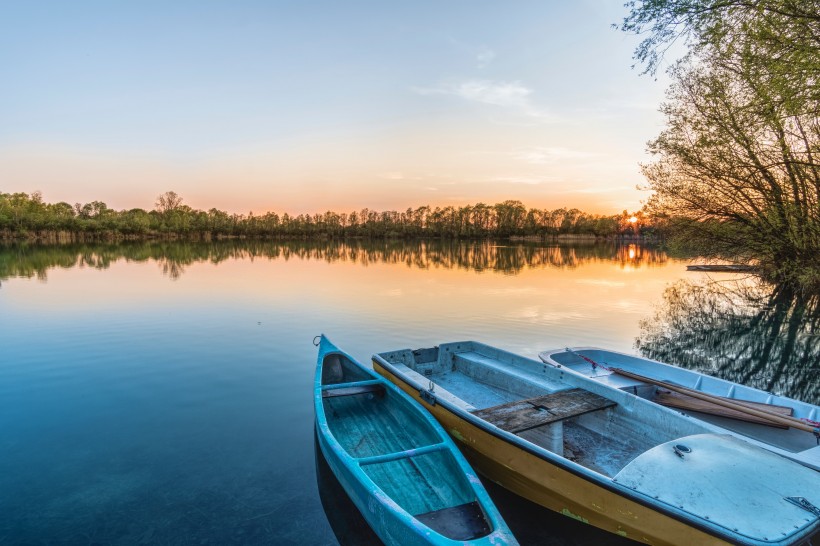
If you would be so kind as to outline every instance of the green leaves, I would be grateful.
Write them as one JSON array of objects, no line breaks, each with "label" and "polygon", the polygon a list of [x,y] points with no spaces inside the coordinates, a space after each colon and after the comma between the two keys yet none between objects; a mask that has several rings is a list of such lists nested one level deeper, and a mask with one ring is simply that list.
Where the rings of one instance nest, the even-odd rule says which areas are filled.
[{"label": "green leaves", "polygon": [[632,11],[621,26],[624,31],[647,34],[634,55],[651,72],[656,71],[669,45],[682,38],[689,46],[689,53],[667,71],[673,80],[663,109],[668,127],[648,146],[656,161],[643,170],[655,195],[649,201],[655,212],[681,219],[675,225],[681,238],[698,241],[698,250],[712,256],[733,260],[757,260],[778,280],[815,279],[820,275],[793,272],[819,267],[815,256],[820,255],[820,120],[820,0],[651,0],[628,3]]}]

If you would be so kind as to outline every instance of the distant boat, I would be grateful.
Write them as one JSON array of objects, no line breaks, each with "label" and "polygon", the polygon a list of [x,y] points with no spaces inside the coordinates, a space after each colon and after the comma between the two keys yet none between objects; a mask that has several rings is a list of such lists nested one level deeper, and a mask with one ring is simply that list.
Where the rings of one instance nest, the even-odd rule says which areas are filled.
[{"label": "distant boat", "polygon": [[820,530],[820,473],[727,434],[718,434],[704,423],[579,374],[468,340],[427,349],[391,351],[373,355],[374,369],[417,399],[446,427],[479,472],[506,488],[547,508],[633,540],[658,545],[696,545],[737,544],[779,546],[807,544]]},{"label": "distant boat", "polygon": [[545,363],[589,378],[599,383],[632,393],[661,405],[674,408],[713,426],[713,431],[731,434],[816,470],[820,469],[820,406],[781,396],[698,372],[627,354],[596,348],[575,348],[546,351],[539,354],[539,358]]},{"label": "distant boat", "polygon": [[738,264],[696,264],[692,265],[687,265],[687,271],[721,272],[755,272],[758,268],[752,265]]},{"label": "distant boat", "polygon": [[476,475],[446,433],[432,417],[400,390],[341,351],[322,334],[319,344],[314,393],[317,440],[327,463],[346,492],[376,534],[386,545],[513,545],[517,543]]}]

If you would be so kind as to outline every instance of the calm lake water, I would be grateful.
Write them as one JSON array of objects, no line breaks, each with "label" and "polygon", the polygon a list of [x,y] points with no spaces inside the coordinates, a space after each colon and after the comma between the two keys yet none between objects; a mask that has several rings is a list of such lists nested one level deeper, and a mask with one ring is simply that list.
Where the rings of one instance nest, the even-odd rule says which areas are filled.
[{"label": "calm lake water", "polygon": [[[372,544],[374,540],[316,452],[313,428],[312,385],[316,353],[311,341],[320,332],[365,363],[374,352],[471,338],[535,358],[539,350],[576,345],[593,345],[644,354],[817,403],[820,399],[820,317],[816,300],[727,275],[685,272],[686,261],[637,245],[593,244],[571,246],[498,243],[253,243],[248,242],[0,247],[0,544]],[[523,544],[624,544],[619,539],[544,510],[490,485],[489,490]]]}]

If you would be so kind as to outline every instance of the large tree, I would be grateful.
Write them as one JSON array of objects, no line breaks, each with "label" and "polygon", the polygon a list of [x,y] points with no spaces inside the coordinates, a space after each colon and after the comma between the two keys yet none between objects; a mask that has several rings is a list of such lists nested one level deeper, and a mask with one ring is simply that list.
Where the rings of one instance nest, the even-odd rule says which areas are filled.
[{"label": "large tree", "polygon": [[653,194],[648,205],[653,213],[670,215],[679,235],[702,252],[715,257],[756,262],[775,280],[820,287],[820,74],[820,1],[784,0],[737,1],[706,0],[647,0],[628,4],[632,11],[621,26],[624,30],[647,34],[635,55],[651,72],[657,69],[669,44],[682,37],[690,47],[687,54],[668,69],[673,81],[663,110],[668,127],[648,146],[656,160],[643,168]]},{"label": "large tree", "polygon": [[182,206],[183,198],[173,191],[168,191],[158,196],[155,204],[156,210],[162,214],[168,214],[178,209]]}]

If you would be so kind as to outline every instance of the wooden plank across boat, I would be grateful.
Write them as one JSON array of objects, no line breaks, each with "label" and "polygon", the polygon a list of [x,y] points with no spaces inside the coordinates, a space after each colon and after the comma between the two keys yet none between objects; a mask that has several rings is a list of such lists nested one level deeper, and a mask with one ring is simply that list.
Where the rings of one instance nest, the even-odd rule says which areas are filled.
[{"label": "wooden plank across boat", "polygon": [[473,411],[474,415],[491,423],[504,430],[515,433],[521,432],[593,411],[614,406],[615,402],[581,389],[572,389],[528,399],[515,401],[480,410]]},{"label": "wooden plank across boat", "polygon": [[419,401],[443,424],[480,473],[510,490],[552,510],[640,542],[659,545],[736,544],[784,546],[803,544],[820,532],[820,473],[727,434],[717,434],[707,424],[590,378],[479,343],[470,341],[444,344],[433,348],[384,352],[373,356],[373,368]]},{"label": "wooden plank across boat", "polygon": [[422,408],[402,391],[337,348],[324,336],[320,336],[314,391],[317,440],[331,470],[370,526],[386,545],[513,545],[517,544],[477,476],[440,425]]},{"label": "wooden plank across boat", "polygon": [[581,348],[557,349],[540,353],[539,358],[545,363],[569,373],[589,378],[599,384],[632,393],[644,399],[679,410],[703,423],[712,432],[730,434],[816,470],[820,471],[820,424],[820,406],[778,395],[698,372],[636,356],[597,348]]}]

